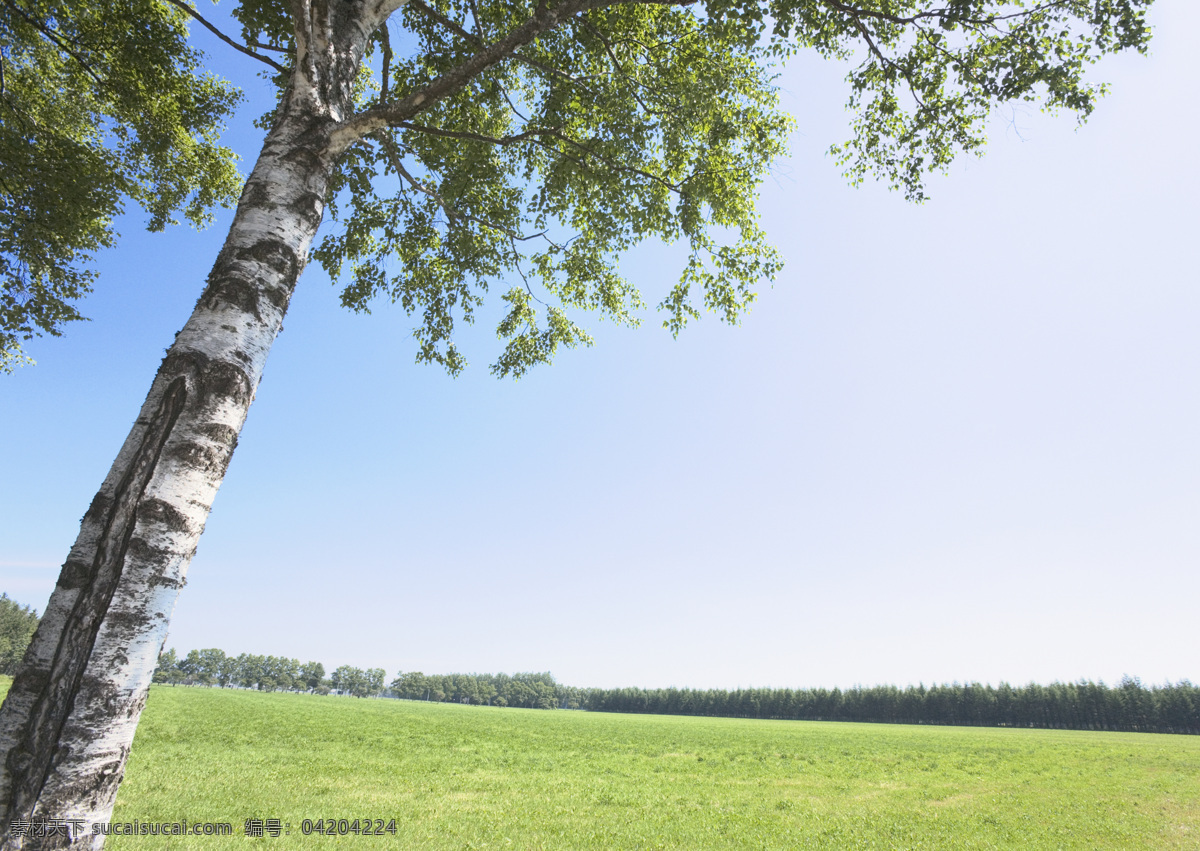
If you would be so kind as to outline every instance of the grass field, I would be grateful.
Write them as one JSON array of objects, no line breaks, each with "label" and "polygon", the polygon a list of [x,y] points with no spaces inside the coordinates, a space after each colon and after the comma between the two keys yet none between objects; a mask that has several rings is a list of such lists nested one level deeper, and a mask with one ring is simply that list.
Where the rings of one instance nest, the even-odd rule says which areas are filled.
[{"label": "grass field", "polygon": [[[1200,737],[1082,732],[781,722],[524,710],[193,688],[155,686],[141,723],[113,821],[223,821],[235,824],[235,837],[112,837],[109,849],[192,848],[214,851],[257,843],[281,848],[843,848],[1200,849]],[[303,836],[300,824],[305,819],[395,819],[396,836]],[[241,835],[246,818],[278,818],[292,830],[289,836],[250,838]]]}]

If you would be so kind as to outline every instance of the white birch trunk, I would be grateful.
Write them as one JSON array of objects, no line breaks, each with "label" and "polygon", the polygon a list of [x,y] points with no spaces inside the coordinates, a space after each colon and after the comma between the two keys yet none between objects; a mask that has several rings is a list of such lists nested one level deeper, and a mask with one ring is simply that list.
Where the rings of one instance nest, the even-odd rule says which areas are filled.
[{"label": "white birch trunk", "polygon": [[[91,824],[108,820],[174,605],[275,339],[322,216],[330,168],[327,140],[334,122],[328,113],[314,116],[310,98],[295,97],[295,83],[244,190],[231,229],[196,308],[165,357],[141,411],[110,472],[88,510],[37,631],[0,714],[0,849],[99,848],[104,838],[91,836]],[[21,835],[23,823],[45,819],[78,819],[85,823],[79,837]]]},{"label": "white birch trunk", "polygon": [[[296,51],[294,70],[277,116],[241,198],[231,229],[193,314],[168,351],[131,433],[87,512],[41,622],[0,713],[0,851],[102,847],[104,836],[91,834],[91,824],[108,821],[174,605],[293,292],[321,220],[333,164],[339,153],[375,129],[407,120],[574,13],[608,0],[566,0],[552,10],[542,3],[531,18],[457,67],[397,101],[353,116],[353,90],[368,38],[406,0],[292,0]],[[77,835],[34,836],[19,829],[32,821],[74,819],[83,824]]]}]

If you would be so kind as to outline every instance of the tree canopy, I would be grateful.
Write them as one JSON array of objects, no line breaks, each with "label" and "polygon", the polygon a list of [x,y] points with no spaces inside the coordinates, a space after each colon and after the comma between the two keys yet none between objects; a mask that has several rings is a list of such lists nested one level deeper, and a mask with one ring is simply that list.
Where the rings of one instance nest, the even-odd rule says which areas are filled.
[{"label": "tree canopy", "polygon": [[94,251],[115,244],[114,220],[132,200],[146,211],[150,230],[161,230],[179,214],[197,226],[208,222],[212,206],[234,202],[240,187],[233,152],[219,144],[219,133],[241,94],[203,67],[204,56],[188,43],[187,17],[180,9],[151,0],[74,3],[58,0],[2,0],[0,8],[0,372],[26,361],[20,343],[42,333],[58,335],[65,323],[83,318],[74,303],[92,289],[94,275],[88,264]]},{"label": "tree canopy", "polygon": [[[753,209],[757,186],[785,145],[788,120],[778,105],[769,68],[801,49],[857,62],[848,76],[854,135],[831,148],[853,183],[877,175],[916,201],[925,198],[924,176],[983,146],[987,116],[1000,103],[1035,99],[1088,116],[1104,88],[1086,79],[1087,67],[1106,52],[1147,49],[1146,0],[859,0],[708,0],[704,3],[595,0],[487,4],[469,0],[409,0],[374,28],[360,69],[350,72],[353,114],[337,116],[340,153],[328,195],[331,226],[313,255],[342,286],[342,304],[360,312],[388,299],[416,317],[417,359],[458,373],[466,363],[454,340],[458,324],[472,321],[489,288],[500,285],[505,309],[496,329],[503,346],[491,370],[515,377],[567,347],[592,341],[578,317],[586,310],[623,324],[637,324],[643,304],[639,288],[618,271],[619,254],[647,237],[686,243],[689,257],[675,284],[658,305],[664,326],[676,334],[704,308],[733,323],[754,300],[754,288],[780,268]],[[46,0],[2,0],[0,14],[3,55],[0,214],[0,348],[9,367],[19,356],[19,341],[81,317],[73,303],[91,287],[88,254],[113,242],[112,219],[130,197],[148,210],[151,228],[161,228],[178,209],[197,224],[237,190],[231,153],[217,144],[217,131],[237,98],[185,41],[189,14],[262,63],[283,98],[296,61],[315,76],[321,31],[278,0],[245,0],[233,10],[243,42],[223,34],[184,0],[129,0],[81,6]],[[312,17],[341,9],[336,2],[306,2],[295,8]]]}]

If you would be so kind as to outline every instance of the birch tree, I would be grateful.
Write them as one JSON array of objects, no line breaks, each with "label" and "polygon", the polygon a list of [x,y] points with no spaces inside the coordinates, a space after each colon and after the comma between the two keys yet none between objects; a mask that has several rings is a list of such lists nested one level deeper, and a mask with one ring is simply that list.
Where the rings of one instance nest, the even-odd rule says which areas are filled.
[{"label": "birch tree", "polygon": [[[663,326],[674,335],[707,310],[734,324],[780,266],[754,212],[756,187],[784,146],[789,121],[777,105],[769,68],[799,49],[857,63],[848,76],[854,135],[832,149],[853,183],[876,174],[915,200],[923,198],[922,177],[982,145],[988,113],[999,103],[1033,99],[1087,116],[1102,90],[1084,79],[1088,65],[1107,52],[1146,47],[1145,0],[706,0],[244,0],[233,13],[241,32],[221,32],[184,0],[144,0],[145,14],[177,22],[185,15],[260,62],[278,94],[277,107],[261,121],[265,142],[243,188],[229,232],[192,313],[166,353],[135,423],[91,505],[0,716],[0,848],[99,846],[85,825],[109,816],[173,607],[299,276],[311,258],[343,284],[342,302],[357,311],[389,299],[415,318],[416,359],[456,374],[466,366],[454,336],[494,287],[504,306],[493,373],[516,378],[564,348],[592,343],[580,317],[590,312],[620,323],[636,325],[644,307],[638,287],[617,271],[619,254],[645,238],[683,243],[689,252],[675,284],[657,304]],[[28,17],[34,39],[65,62],[78,44],[53,38],[60,21],[32,0],[0,0],[8,20]],[[34,837],[24,827],[36,819],[79,819],[86,827],[75,836]],[[138,10],[127,0],[111,9],[126,16]]]}]

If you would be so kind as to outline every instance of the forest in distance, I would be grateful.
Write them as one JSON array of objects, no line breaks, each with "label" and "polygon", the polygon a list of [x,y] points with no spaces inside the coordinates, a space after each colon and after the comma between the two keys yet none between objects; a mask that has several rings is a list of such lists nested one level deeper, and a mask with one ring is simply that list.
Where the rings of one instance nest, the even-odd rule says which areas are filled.
[{"label": "forest in distance", "polygon": [[[1128,675],[1115,685],[1089,681],[1027,685],[959,683],[898,687],[893,685],[857,686],[847,689],[740,688],[733,690],[676,688],[602,688],[570,686],[557,682],[551,673],[427,675],[421,672],[400,672],[387,684],[385,670],[342,665],[327,675],[323,663],[268,655],[245,654],[230,655],[215,647],[178,655],[173,648],[160,654],[154,683],[350,695],[504,707],[764,719],[1040,728],[1190,734],[1200,734],[1200,687],[1187,680],[1150,686]],[[0,594],[0,674],[12,674],[38,622],[37,612],[12,600]]]},{"label": "forest in distance", "polygon": [[741,688],[733,690],[674,688],[594,688],[570,686],[557,682],[551,673],[427,675],[421,672],[401,672],[385,687],[385,671],[343,665],[326,678],[321,663],[249,654],[230,656],[218,649],[192,651],[180,659],[173,649],[162,655],[154,680],[161,683],[346,694],[501,707],[788,720],[1010,727],[1190,734],[1200,734],[1200,687],[1186,680],[1174,684],[1148,685],[1128,676],[1115,686],[1089,681],[1026,685],[961,683],[908,686],[881,685],[844,689]]}]

